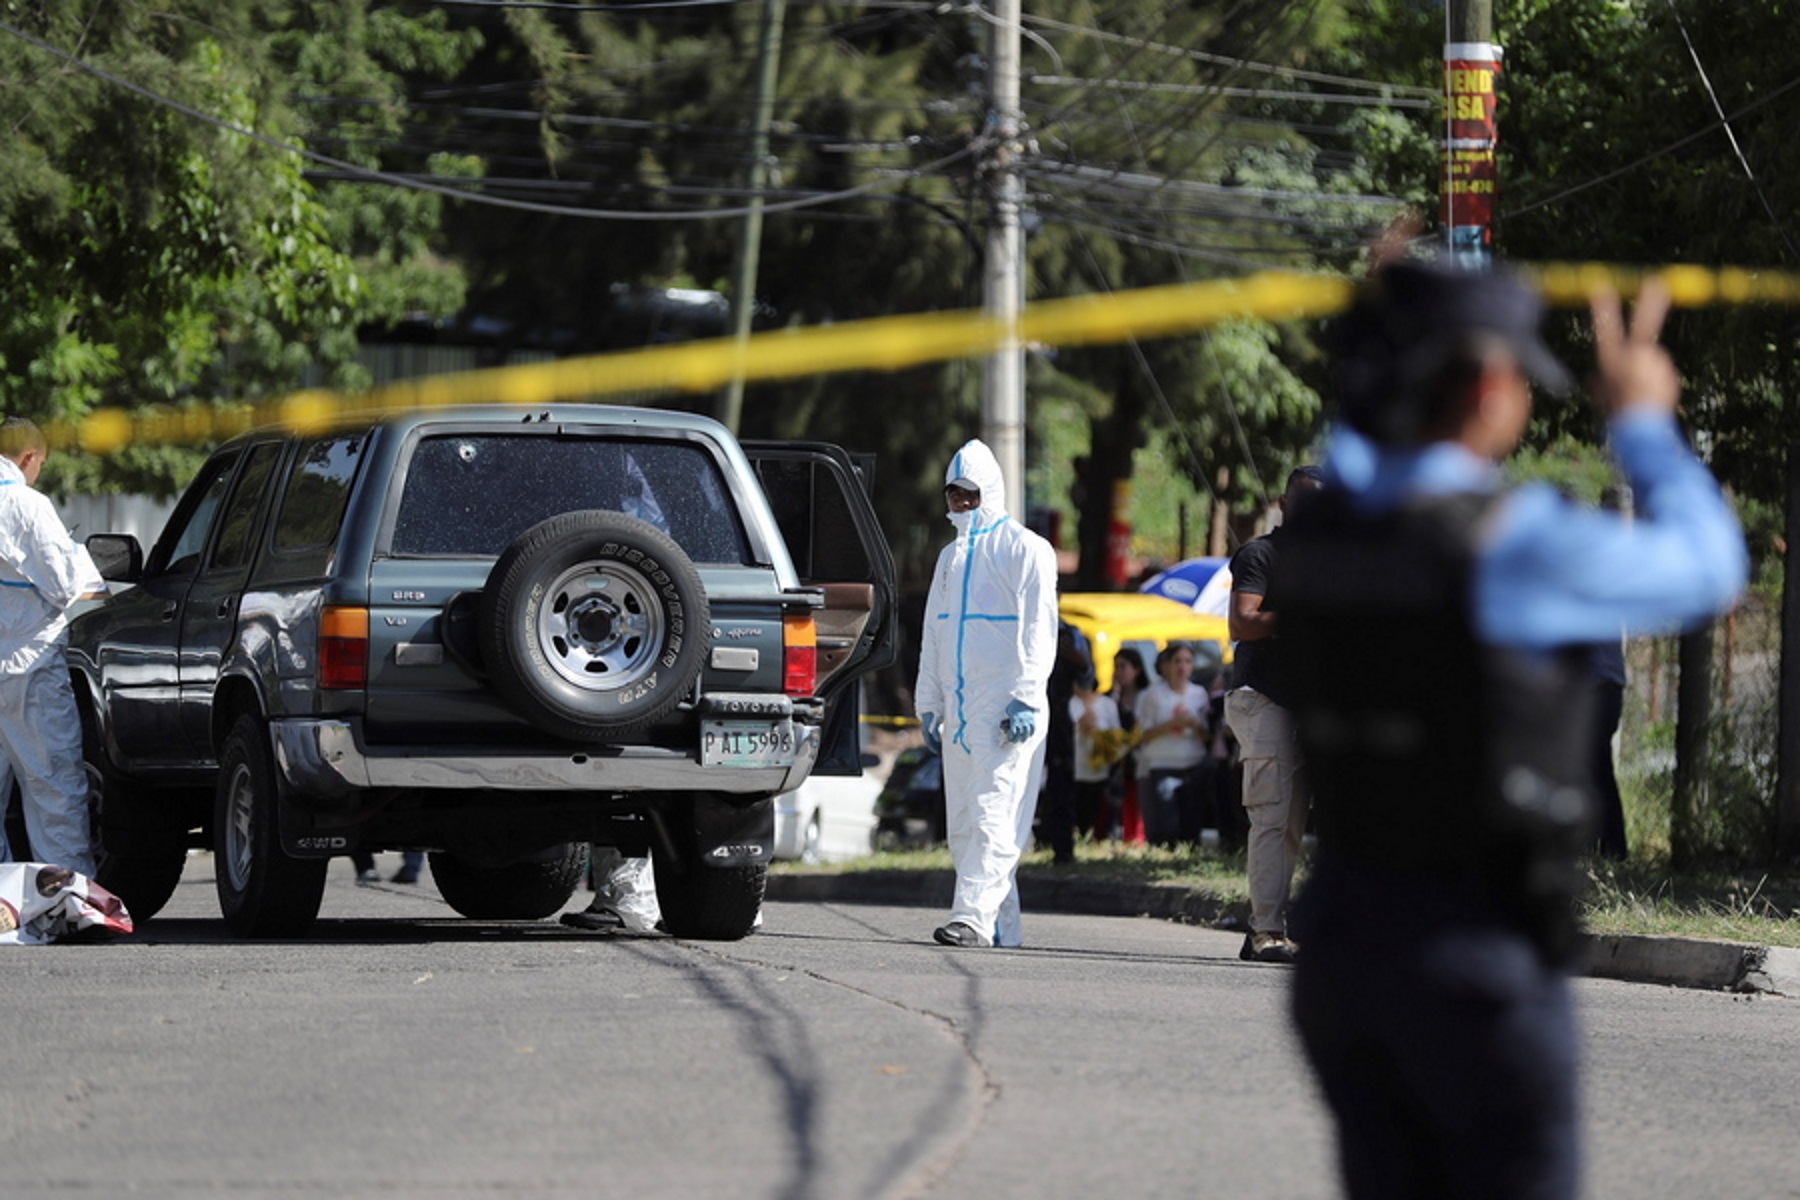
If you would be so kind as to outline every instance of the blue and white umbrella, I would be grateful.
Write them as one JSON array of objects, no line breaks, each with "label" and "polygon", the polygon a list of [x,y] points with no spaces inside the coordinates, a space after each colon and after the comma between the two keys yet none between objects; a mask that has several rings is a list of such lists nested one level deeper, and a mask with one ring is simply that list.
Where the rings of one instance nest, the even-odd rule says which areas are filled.
[{"label": "blue and white umbrella", "polygon": [[1139,587],[1141,592],[1163,596],[1183,604],[1200,613],[1223,618],[1228,616],[1231,581],[1228,557],[1198,557],[1181,561],[1154,576]]}]

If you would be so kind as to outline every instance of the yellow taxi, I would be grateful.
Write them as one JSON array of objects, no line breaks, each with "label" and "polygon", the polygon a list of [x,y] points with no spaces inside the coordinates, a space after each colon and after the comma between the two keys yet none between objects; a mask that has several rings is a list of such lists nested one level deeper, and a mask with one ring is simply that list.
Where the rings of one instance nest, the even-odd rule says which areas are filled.
[{"label": "yellow taxi", "polygon": [[1192,647],[1195,659],[1194,681],[1205,683],[1232,659],[1227,619],[1201,614],[1184,604],[1161,596],[1142,593],[1063,593],[1058,600],[1061,619],[1081,630],[1089,641],[1099,691],[1111,689],[1113,659],[1121,648],[1137,649],[1153,679],[1155,654],[1171,641],[1184,640]]}]

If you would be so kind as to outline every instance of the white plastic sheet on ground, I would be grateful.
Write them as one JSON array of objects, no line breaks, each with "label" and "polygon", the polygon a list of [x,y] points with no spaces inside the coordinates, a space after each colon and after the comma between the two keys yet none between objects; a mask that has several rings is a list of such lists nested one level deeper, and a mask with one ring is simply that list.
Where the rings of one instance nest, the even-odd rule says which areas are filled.
[{"label": "white plastic sheet on ground", "polygon": [[122,900],[88,878],[65,867],[40,863],[0,863],[0,944],[41,945],[90,929],[124,933],[132,932],[133,924]]}]

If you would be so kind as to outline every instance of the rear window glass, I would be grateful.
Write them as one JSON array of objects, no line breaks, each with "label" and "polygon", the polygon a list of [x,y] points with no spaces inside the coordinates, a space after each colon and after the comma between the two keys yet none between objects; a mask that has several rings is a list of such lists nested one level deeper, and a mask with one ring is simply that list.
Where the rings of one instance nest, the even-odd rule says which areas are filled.
[{"label": "rear window glass", "polygon": [[567,511],[600,509],[640,518],[671,537],[695,563],[742,564],[750,561],[745,539],[723,478],[712,456],[696,444],[515,434],[470,434],[427,437],[416,445],[407,472],[391,544],[394,554],[497,556],[524,531],[544,520]]}]

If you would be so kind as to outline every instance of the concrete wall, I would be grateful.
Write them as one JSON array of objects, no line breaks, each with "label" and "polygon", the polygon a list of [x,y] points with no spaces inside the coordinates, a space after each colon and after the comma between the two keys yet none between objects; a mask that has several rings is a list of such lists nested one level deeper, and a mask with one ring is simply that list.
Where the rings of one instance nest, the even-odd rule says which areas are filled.
[{"label": "concrete wall", "polygon": [[80,495],[56,504],[56,508],[77,542],[94,533],[127,533],[136,536],[147,556],[175,505],[174,499],[160,501],[144,496],[110,495]]}]

